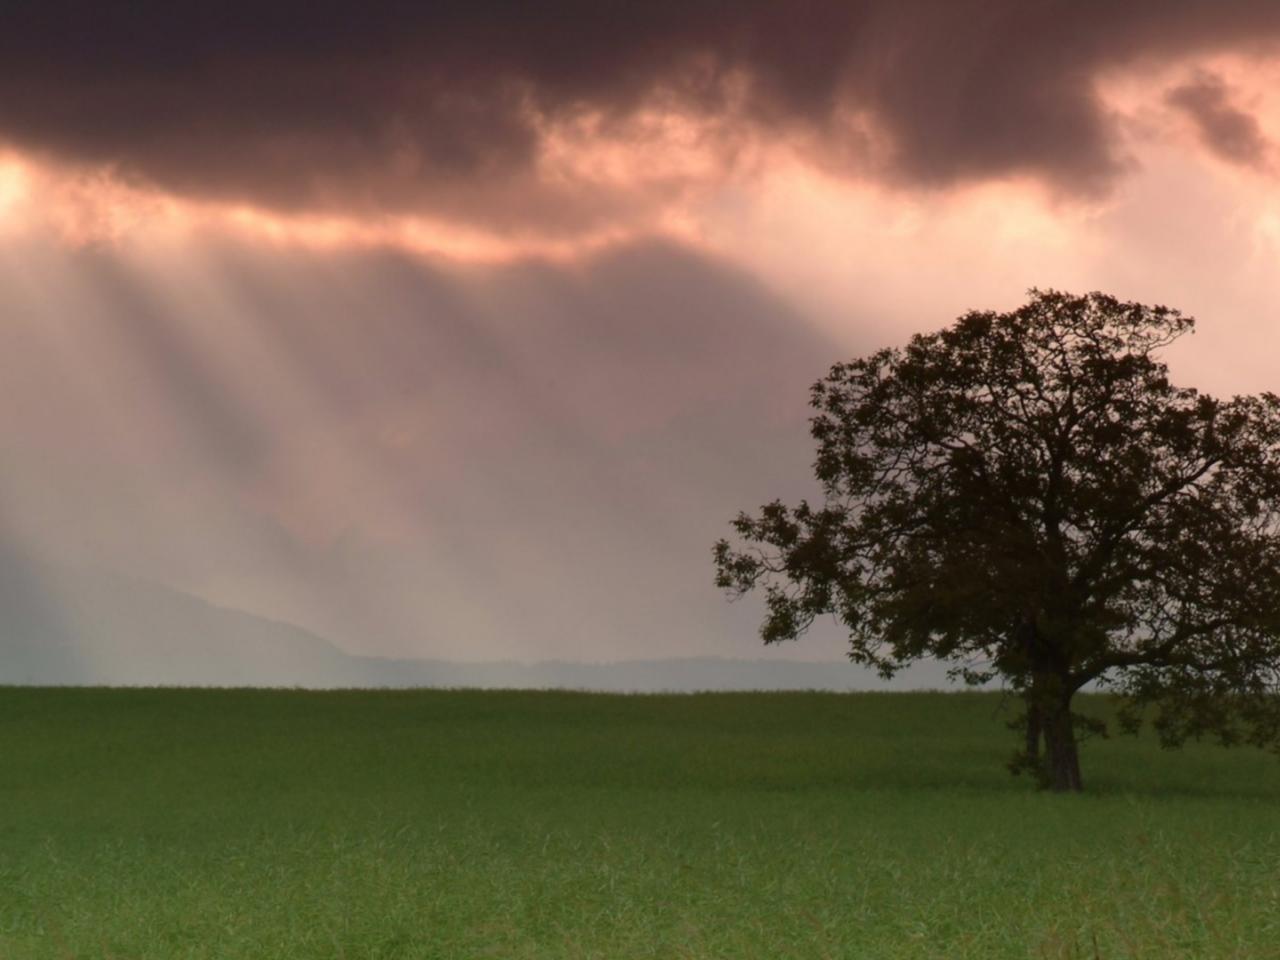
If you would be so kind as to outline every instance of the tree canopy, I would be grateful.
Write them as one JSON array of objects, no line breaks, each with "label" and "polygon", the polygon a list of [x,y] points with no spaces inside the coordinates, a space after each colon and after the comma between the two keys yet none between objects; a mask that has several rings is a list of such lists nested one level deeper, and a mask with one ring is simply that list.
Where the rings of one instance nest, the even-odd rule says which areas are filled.
[{"label": "tree canopy", "polygon": [[737,537],[714,546],[718,585],[736,595],[761,588],[767,605],[761,633],[766,643],[796,638],[818,617],[831,614],[848,630],[851,659],[887,674],[921,657],[941,658],[974,684],[998,677],[1025,699],[1028,737],[1017,764],[1033,766],[1054,790],[1082,789],[1077,743],[1082,721],[1071,710],[1073,694],[1090,682],[1123,695],[1122,725],[1131,730],[1152,709],[1161,740],[1171,746],[1201,736],[1280,747],[1280,398],[1271,393],[1220,400],[1171,383],[1159,350],[1193,329],[1194,320],[1170,308],[1118,301],[1111,296],[1031,290],[1029,303],[1009,313],[970,311],[948,328],[834,367],[812,390],[815,472],[825,494],[820,504],[773,502],[733,521]]}]

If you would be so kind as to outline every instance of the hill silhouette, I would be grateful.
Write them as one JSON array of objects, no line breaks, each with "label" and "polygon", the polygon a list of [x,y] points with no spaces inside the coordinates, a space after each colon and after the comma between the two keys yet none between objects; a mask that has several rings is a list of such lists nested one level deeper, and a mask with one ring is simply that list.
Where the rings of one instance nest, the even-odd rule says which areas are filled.
[{"label": "hill silhouette", "polygon": [[[885,682],[850,664],[771,659],[685,658],[606,662],[536,661],[465,662],[425,659],[397,659],[351,655],[330,641],[299,626],[216,605],[166,586],[96,570],[55,568],[26,561],[11,552],[0,554],[0,683],[52,685],[195,685],[206,686],[564,688],[622,692],[773,689],[884,689]],[[922,668],[889,684],[897,689],[946,686],[942,670]]]}]

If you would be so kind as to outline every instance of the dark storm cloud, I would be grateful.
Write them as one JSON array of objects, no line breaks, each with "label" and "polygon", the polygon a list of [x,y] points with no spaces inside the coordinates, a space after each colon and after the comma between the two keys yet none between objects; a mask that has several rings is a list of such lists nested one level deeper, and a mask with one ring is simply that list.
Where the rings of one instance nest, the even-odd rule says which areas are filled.
[{"label": "dark storm cloud", "polygon": [[[127,5],[48,0],[8,5],[0,38],[0,138],[75,161],[115,163],[121,171],[181,193],[245,200],[278,208],[421,209],[461,218],[571,224],[608,213],[606,200],[534,183],[529,169],[540,136],[535,118],[555,120],[587,107],[617,118],[656,94],[674,98],[687,110],[719,116],[735,104],[734,119],[769,134],[814,133],[828,162],[910,185],[939,185],[1016,173],[1038,176],[1069,192],[1103,191],[1123,166],[1108,117],[1093,88],[1097,72],[1135,62],[1263,44],[1280,35],[1280,4],[1259,0],[1042,0],[811,0],[799,3],[704,0],[640,4],[590,0],[340,4],[233,2],[202,6],[143,0]],[[863,117],[870,130],[848,129],[850,115]],[[745,77],[745,103],[731,95]],[[869,158],[866,142],[883,147]]]},{"label": "dark storm cloud", "polygon": [[1167,94],[1167,101],[1187,115],[1194,123],[1202,143],[1221,158],[1235,164],[1265,171],[1269,166],[1270,145],[1255,117],[1232,104],[1230,90],[1221,78],[1207,73],[1199,73],[1188,82],[1173,89]]}]

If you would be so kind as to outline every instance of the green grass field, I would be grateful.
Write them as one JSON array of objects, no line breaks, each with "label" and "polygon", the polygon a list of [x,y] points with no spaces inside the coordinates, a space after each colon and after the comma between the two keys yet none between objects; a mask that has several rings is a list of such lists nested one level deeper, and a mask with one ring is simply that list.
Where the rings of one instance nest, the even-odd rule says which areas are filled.
[{"label": "green grass field", "polygon": [[[0,958],[503,958],[1280,957],[1280,759],[1197,744],[1170,754],[1146,740],[1119,738],[1085,745],[1085,796],[1042,795],[1002,767],[1016,742],[997,694],[977,694],[617,696],[534,692],[345,692],[0,688]],[[1108,702],[1093,698],[1084,709],[1105,714]]]}]

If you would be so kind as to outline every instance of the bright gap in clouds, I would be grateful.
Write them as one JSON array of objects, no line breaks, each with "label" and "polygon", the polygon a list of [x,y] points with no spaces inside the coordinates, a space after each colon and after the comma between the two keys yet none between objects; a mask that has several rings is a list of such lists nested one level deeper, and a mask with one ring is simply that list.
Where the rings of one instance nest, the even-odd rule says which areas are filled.
[{"label": "bright gap in clouds", "polygon": [[911,334],[940,328],[968,309],[1011,309],[1023,301],[1027,287],[1106,291],[1120,297],[1176,307],[1199,318],[1197,333],[1168,352],[1175,378],[1220,395],[1278,389],[1273,357],[1280,348],[1280,288],[1273,280],[1280,263],[1280,188],[1276,169],[1231,164],[1198,144],[1195,129],[1158,94],[1204,72],[1218,78],[1255,114],[1264,138],[1280,137],[1280,81],[1280,70],[1232,57],[1192,64],[1180,63],[1105,80],[1102,94],[1127,131],[1125,146],[1130,173],[1105,200],[1083,201],[1059,198],[1029,177],[942,191],[897,191],[824,173],[801,162],[777,162],[755,185],[736,184],[711,196],[699,220],[699,242],[761,278],[825,333],[849,347],[901,344]]}]

